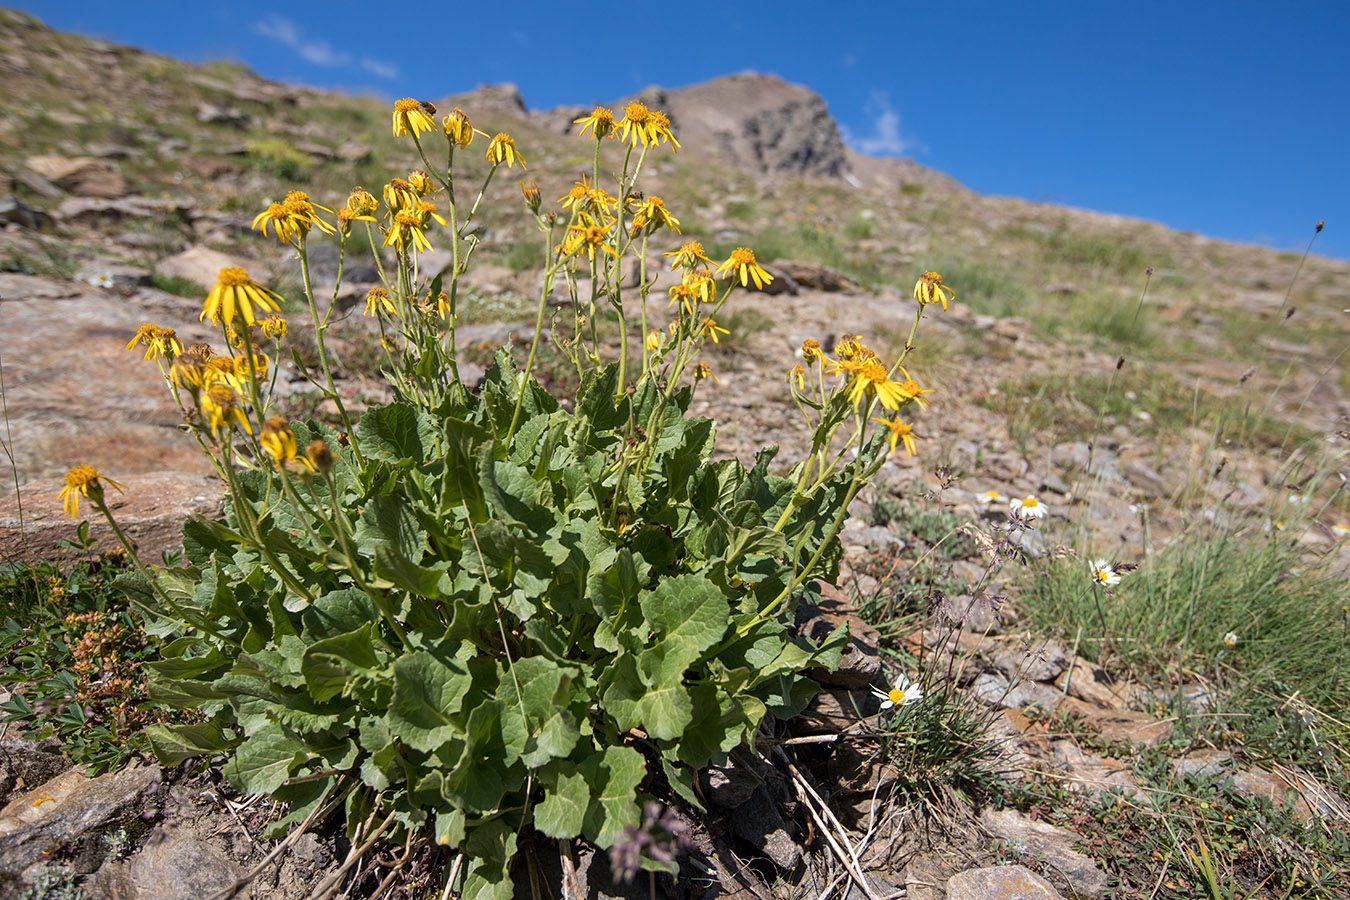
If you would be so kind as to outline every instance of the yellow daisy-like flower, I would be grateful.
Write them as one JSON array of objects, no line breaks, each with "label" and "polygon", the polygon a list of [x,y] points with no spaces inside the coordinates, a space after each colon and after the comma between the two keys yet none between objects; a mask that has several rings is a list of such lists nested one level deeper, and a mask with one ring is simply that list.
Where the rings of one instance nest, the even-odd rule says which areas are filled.
[{"label": "yellow daisy-like flower", "polygon": [[391,317],[397,317],[397,309],[385,288],[371,288],[367,293],[363,315],[368,316],[378,316],[383,313]]},{"label": "yellow daisy-like flower", "polygon": [[408,182],[399,178],[392,178],[383,190],[383,197],[386,205],[391,213],[414,209],[419,200],[416,193]]},{"label": "yellow daisy-like flower", "polygon": [[946,311],[948,301],[954,299],[954,290],[942,284],[942,278],[937,272],[926,271],[919,278],[915,285],[914,298],[924,305],[939,302]]},{"label": "yellow daisy-like flower", "polygon": [[240,398],[232,389],[222,384],[214,384],[204,393],[201,400],[202,416],[213,433],[236,423],[251,435],[251,427],[240,406]]},{"label": "yellow daisy-like flower", "polygon": [[905,423],[898,417],[893,420],[880,419],[875,417],[871,420],[886,425],[888,429],[887,440],[891,448],[891,452],[895,452],[898,444],[902,441],[909,456],[917,456],[915,441],[916,435],[913,434],[913,425]]},{"label": "yellow daisy-like flower", "polygon": [[716,282],[712,270],[700,269],[686,276],[685,283],[689,286],[692,295],[697,302],[712,303],[716,293]]},{"label": "yellow daisy-like flower", "polygon": [[617,257],[619,252],[607,241],[609,234],[609,228],[599,225],[592,225],[588,226],[569,226],[569,236],[575,235],[579,237],[572,249],[584,247],[590,258],[594,258],[596,251],[601,250]]},{"label": "yellow daisy-like flower", "polygon": [[714,344],[718,344],[719,340],[718,336],[719,332],[726,335],[730,334],[729,330],[718,326],[712,318],[705,319],[700,328],[701,333],[706,337],[711,339]]},{"label": "yellow daisy-like flower", "polygon": [[664,336],[661,330],[657,328],[649,329],[647,336],[646,334],[645,343],[646,349],[650,352],[654,352],[660,349],[663,343]]},{"label": "yellow daisy-like flower", "polygon": [[519,182],[519,186],[524,200],[528,209],[533,213],[537,214],[542,201],[540,190],[536,182],[532,178],[531,180]]},{"label": "yellow daisy-like flower", "polygon": [[680,234],[679,221],[672,216],[666,208],[663,199],[657,196],[651,196],[642,201],[636,208],[632,225],[634,232],[650,227],[651,232],[663,227]]},{"label": "yellow daisy-like flower", "polygon": [[411,133],[415,136],[424,131],[436,131],[436,124],[432,117],[436,111],[435,106],[425,101],[418,101],[408,97],[395,101],[392,119],[393,136],[398,137]]},{"label": "yellow daisy-like flower", "polygon": [[788,370],[785,381],[790,385],[795,381],[797,390],[805,390],[805,369],[801,364],[797,364]]},{"label": "yellow daisy-like flower", "polygon": [[138,327],[136,335],[128,345],[126,349],[131,350],[138,344],[143,344],[146,348],[144,359],[149,360],[156,357],[171,360],[183,352],[183,347],[173,329],[155,326],[150,324],[144,324]]},{"label": "yellow daisy-like flower", "polygon": [[282,206],[295,232],[301,236],[306,235],[312,226],[327,234],[335,234],[335,228],[316,215],[315,210],[319,209],[332,213],[328,208],[312,203],[304,191],[290,191],[284,200]]},{"label": "yellow daisy-like flower", "polygon": [[711,266],[712,262],[705,254],[703,246],[697,241],[688,241],[676,250],[665,253],[664,255],[676,257],[675,264],[683,267],[691,272],[697,269],[702,265]]},{"label": "yellow daisy-like flower", "polygon": [[746,287],[749,280],[753,280],[757,289],[762,289],[764,284],[773,282],[773,277],[757,264],[753,252],[745,248],[737,248],[724,263],[719,266],[716,271],[718,277],[725,277],[729,275],[734,279],[738,277],[742,287]]},{"label": "yellow daisy-like flower", "polygon": [[199,320],[207,320],[228,325],[234,321],[237,309],[245,325],[253,325],[256,321],[254,305],[268,312],[278,312],[280,296],[266,288],[253,282],[245,268],[229,267],[220,270],[217,283],[208,294]]},{"label": "yellow daisy-like flower", "polygon": [[677,152],[681,145],[674,137],[670,127],[670,121],[667,115],[661,111],[650,111],[646,127],[646,136],[652,146],[658,146],[664,140],[673,146],[673,152]]},{"label": "yellow daisy-like flower", "polygon": [[908,398],[899,391],[899,384],[890,380],[886,368],[876,360],[870,360],[857,369],[848,388],[848,398],[856,407],[866,396],[877,396],[885,409],[898,409]]},{"label": "yellow daisy-like flower", "polygon": [[928,407],[929,403],[921,394],[933,392],[933,389],[922,389],[911,377],[907,370],[902,366],[898,369],[905,377],[905,381],[897,383],[899,392],[908,398],[917,401],[924,407]]},{"label": "yellow daisy-like flower", "polygon": [[170,377],[177,386],[183,389],[194,391],[200,390],[207,381],[208,359],[202,352],[195,350],[188,350],[176,358],[170,368]]},{"label": "yellow daisy-like flower", "polygon": [[233,370],[236,383],[241,385],[249,380],[250,372],[259,380],[265,379],[269,364],[268,358],[263,353],[254,353],[251,366],[245,354],[233,358]]},{"label": "yellow daisy-like flower", "polygon": [[78,465],[69,470],[65,477],[65,486],[58,496],[64,501],[66,513],[73,518],[78,516],[79,497],[83,496],[92,500],[97,504],[101,504],[103,499],[103,483],[107,484],[120,492],[124,492],[125,486],[99,473],[94,467],[86,465]]},{"label": "yellow daisy-like flower", "polygon": [[652,114],[645,105],[640,102],[634,102],[625,107],[624,116],[617,125],[621,139],[635,146],[640,142],[645,145],[649,143],[648,125]]},{"label": "yellow daisy-like flower", "polygon": [[707,362],[701,361],[695,365],[693,376],[696,382],[711,378],[716,382],[720,384],[721,380],[716,376],[711,367]]},{"label": "yellow daisy-like flower", "polygon": [[592,111],[590,115],[574,120],[573,124],[582,124],[579,135],[584,137],[589,128],[596,140],[601,139],[610,134],[614,127],[613,111],[603,106],[597,106]]},{"label": "yellow daisy-like flower", "polygon": [[242,384],[236,372],[235,362],[231,356],[214,355],[206,360],[203,372],[203,385],[208,386],[215,384],[224,384],[235,390],[242,390]]},{"label": "yellow daisy-like flower", "polygon": [[815,339],[806,339],[801,346],[800,352],[804,360],[809,361],[816,359],[823,359],[824,355],[820,347],[819,341]]},{"label": "yellow daisy-like flower", "polygon": [[371,194],[363,188],[358,186],[353,189],[346,202],[346,207],[356,213],[358,217],[369,217],[378,209],[378,200]]},{"label": "yellow daisy-like flower", "polygon": [[257,215],[252,221],[251,227],[255,230],[260,230],[266,237],[268,226],[272,227],[277,238],[283,242],[290,242],[293,233],[289,217],[283,204],[276,202],[272,202],[265,211]]},{"label": "yellow daisy-like flower", "polygon": [[406,252],[408,244],[412,243],[414,247],[425,252],[432,249],[423,231],[423,224],[417,215],[406,212],[400,212],[395,215],[385,240],[382,246],[395,246],[401,252]]},{"label": "yellow daisy-like flower", "polygon": [[469,147],[473,140],[475,132],[467,115],[457,107],[441,119],[443,130],[449,141],[462,149]]},{"label": "yellow daisy-like flower", "polygon": [[429,175],[423,170],[418,169],[412,171],[407,178],[407,182],[414,192],[421,197],[434,192],[435,188]]},{"label": "yellow daisy-like flower", "polygon": [[313,467],[308,459],[298,456],[297,440],[285,417],[274,416],[267,419],[262,428],[259,437],[259,443],[263,450],[279,465],[293,459],[299,459],[306,467]]},{"label": "yellow daisy-like flower", "polygon": [[522,168],[526,168],[526,162],[523,156],[516,150],[513,138],[504,133],[498,133],[491,141],[485,155],[487,160],[495,165],[506,163],[510,168],[518,161]]},{"label": "yellow daisy-like flower", "polygon": [[288,328],[286,319],[278,314],[272,314],[267,316],[263,319],[260,327],[263,335],[269,339],[278,341],[282,338],[286,336]]},{"label": "yellow daisy-like flower", "polygon": [[429,313],[435,311],[441,318],[448,319],[450,314],[449,309],[449,299],[446,291],[440,291],[436,297],[432,298],[430,294],[421,301],[421,307]]},{"label": "yellow daisy-like flower", "polygon": [[672,299],[668,304],[668,308],[678,302],[687,314],[692,314],[693,309],[698,300],[694,297],[692,287],[686,283],[682,283],[673,286],[667,290]]},{"label": "yellow daisy-like flower", "polygon": [[435,204],[429,201],[423,200],[419,200],[412,212],[417,218],[422,228],[427,227],[432,220],[444,227],[447,225],[446,220],[437,213]]}]

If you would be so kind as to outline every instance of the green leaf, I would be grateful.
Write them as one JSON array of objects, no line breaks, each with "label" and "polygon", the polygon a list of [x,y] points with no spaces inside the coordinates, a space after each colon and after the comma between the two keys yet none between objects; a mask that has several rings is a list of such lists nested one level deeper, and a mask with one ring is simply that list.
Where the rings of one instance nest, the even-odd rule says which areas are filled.
[{"label": "green leaf", "polygon": [[484,429],[460,419],[450,418],[442,422],[443,430],[445,473],[442,513],[462,503],[474,521],[481,521],[486,518],[486,508],[483,498],[478,475],[478,447],[490,439],[490,434]]},{"label": "green leaf", "polygon": [[528,768],[539,768],[550,759],[567,757],[576,745],[579,735],[575,719],[565,707],[570,695],[571,679],[577,674],[574,670],[561,668],[550,659],[536,656],[516,659],[498,683],[497,698],[503,705],[502,734],[507,753],[505,761],[509,763],[519,756]]},{"label": "green leaf", "polygon": [[278,789],[289,776],[293,767],[302,762],[305,756],[303,744],[276,724],[269,723],[246,738],[223,768],[223,772],[235,788],[247,795],[270,793]]},{"label": "green leaf", "polygon": [[205,755],[213,755],[228,752],[234,745],[214,723],[207,723],[171,726],[158,724],[149,726],[144,730],[157,759],[163,766],[174,766],[188,759]]},{"label": "green leaf", "polygon": [[511,900],[515,892],[514,883],[509,873],[509,864],[516,852],[517,840],[516,830],[499,818],[478,825],[469,830],[464,846],[464,854],[470,861],[460,891],[461,900]]},{"label": "green leaf", "polygon": [[324,702],[342,693],[352,682],[353,677],[373,670],[379,666],[371,639],[372,624],[368,623],[355,631],[317,642],[305,650],[300,669],[315,701]]},{"label": "green leaf", "polygon": [[373,572],[376,577],[373,581],[375,587],[397,587],[419,597],[438,599],[453,588],[448,573],[449,563],[440,563],[431,568],[425,568],[412,562],[402,553],[390,546],[377,546],[374,555]]},{"label": "green leaf", "polygon": [[609,746],[601,753],[594,754],[582,763],[579,770],[590,787],[592,798],[584,818],[582,834],[602,849],[608,849],[625,829],[637,825],[640,819],[639,810],[636,800],[636,788],[646,773],[642,755],[634,749],[623,746]]},{"label": "green leaf", "polygon": [[392,704],[387,717],[390,732],[415,750],[432,751],[462,731],[461,705],[471,683],[467,669],[456,659],[443,660],[423,650],[402,656],[394,665],[394,687]]},{"label": "green leaf", "polygon": [[311,606],[305,609],[300,618],[305,640],[314,641],[352,632],[364,624],[375,621],[378,617],[378,612],[371,598],[362,590],[349,588],[331,592],[317,598]]},{"label": "green leaf", "polygon": [[574,838],[581,833],[590,799],[591,790],[586,778],[571,766],[567,766],[551,783],[546,782],[544,798],[535,809],[534,822],[537,829],[547,836],[557,838]]},{"label": "green leaf", "polygon": [[727,628],[730,612],[729,605],[719,589],[711,581],[696,575],[683,575],[665,580],[654,590],[642,592],[641,612],[655,635],[663,643],[682,647],[691,661],[722,638]]},{"label": "green leaf", "polygon": [[412,406],[397,403],[382,407],[372,408],[361,417],[357,429],[357,445],[367,458],[398,464],[406,459],[420,465],[431,457],[433,445],[424,441],[425,436],[421,428],[417,411]]},{"label": "green leaf", "polygon": [[496,807],[501,801],[504,790],[503,772],[506,754],[501,725],[503,706],[500,701],[489,700],[483,702],[470,713],[465,731],[466,739],[461,757],[455,768],[443,781],[442,791],[446,799],[469,810],[487,811]]},{"label": "green leaf", "polygon": [[428,546],[426,533],[421,527],[410,505],[397,495],[380,495],[371,498],[367,503],[356,525],[355,540],[361,550],[372,555],[378,547],[385,546],[397,551],[409,560],[420,560]]}]

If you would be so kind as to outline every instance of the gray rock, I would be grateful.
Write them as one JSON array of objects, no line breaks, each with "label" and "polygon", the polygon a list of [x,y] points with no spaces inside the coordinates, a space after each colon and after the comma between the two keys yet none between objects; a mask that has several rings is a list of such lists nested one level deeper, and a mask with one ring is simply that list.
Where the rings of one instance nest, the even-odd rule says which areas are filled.
[{"label": "gray rock", "polygon": [[241,873],[238,867],[215,848],[190,836],[161,832],[150,839],[130,863],[130,874],[138,900],[201,900],[232,884]]},{"label": "gray rock", "polygon": [[0,741],[0,804],[6,803],[13,794],[29,790],[42,784],[69,768],[70,762],[57,741],[49,738],[41,741],[14,739]]},{"label": "gray rock", "polygon": [[1062,895],[1045,879],[1023,866],[1015,865],[970,870],[957,874],[947,881],[947,900],[1063,900]]},{"label": "gray rock", "polygon": [[979,701],[1007,709],[1020,709],[1028,705],[1037,704],[1047,709],[1052,709],[1061,700],[1061,693],[1052,688],[1030,681],[1020,681],[1014,685],[1007,679],[996,673],[984,673],[977,677],[970,688]]},{"label": "gray rock", "polygon": [[200,245],[159,261],[156,267],[160,274],[186,279],[208,290],[215,285],[221,269],[231,267],[245,268],[255,280],[266,281],[266,275],[257,264],[245,259],[216,251]]},{"label": "gray rock", "polygon": [[245,127],[249,122],[249,116],[237,108],[225,108],[206,103],[198,104],[196,115],[198,121],[207,124],[217,124],[240,128]]},{"label": "gray rock", "polygon": [[1075,832],[1046,823],[1030,819],[1015,810],[987,810],[980,816],[981,825],[994,837],[1006,842],[1018,850],[1044,857],[1051,867],[1059,871],[1077,892],[1088,897],[1101,897],[1111,884],[1111,878],[1089,857],[1075,850],[1072,846],[1081,838]]},{"label": "gray rock", "polygon": [[862,289],[857,283],[841,273],[827,266],[818,264],[779,259],[771,263],[771,269],[776,275],[780,273],[790,279],[796,286],[824,292],[838,292],[861,293]]},{"label": "gray rock", "polygon": [[1178,775],[1189,775],[1199,778],[1218,778],[1226,774],[1231,770],[1234,755],[1225,751],[1203,749],[1194,751],[1181,758],[1170,761],[1170,765]]},{"label": "gray rock", "polygon": [[728,819],[733,832],[761,852],[782,869],[791,870],[802,860],[803,851],[791,835],[767,789],[761,786],[752,792],[746,800]]},{"label": "gray rock", "polygon": [[133,766],[121,771],[91,779],[84,776],[82,767],[76,767],[13,799],[0,813],[0,871],[20,872],[41,858],[44,850],[54,842],[74,840],[88,832],[113,822],[133,805],[161,777],[157,766]]},{"label": "gray rock", "polygon": [[11,196],[0,198],[0,222],[16,224],[34,230],[39,230],[48,227],[52,224],[52,218],[46,213],[31,207]]},{"label": "gray rock", "polygon": [[812,669],[809,674],[821,683],[853,689],[869,685],[881,672],[881,662],[878,653],[879,632],[859,617],[845,594],[834,586],[817,582],[822,595],[818,604],[804,604],[798,608],[796,620],[800,632],[820,644],[842,624],[848,628],[849,641],[842,652],[839,664],[834,670]]},{"label": "gray rock", "polygon": [[189,216],[195,205],[192,200],[183,198],[162,198],[128,197],[112,200],[90,197],[71,197],[59,204],[54,213],[56,218],[64,222],[95,222],[105,220],[117,221],[130,218],[148,218],[163,221],[183,220]]},{"label": "gray rock", "polygon": [[1065,648],[1056,641],[1039,642],[1027,649],[1010,647],[998,651],[994,657],[994,664],[1008,679],[1021,678],[1036,682],[1052,682],[1069,665],[1069,655]]},{"label": "gray rock", "polygon": [[1125,464],[1124,473],[1128,481],[1137,488],[1155,496],[1166,496],[1169,492],[1167,485],[1163,478],[1156,470],[1139,460],[1134,460]]}]

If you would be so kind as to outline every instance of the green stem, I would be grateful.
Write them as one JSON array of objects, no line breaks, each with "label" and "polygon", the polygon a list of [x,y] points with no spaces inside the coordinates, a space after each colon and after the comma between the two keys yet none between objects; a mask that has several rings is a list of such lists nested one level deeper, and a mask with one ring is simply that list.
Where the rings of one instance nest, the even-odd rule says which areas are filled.
[{"label": "green stem", "polygon": [[317,349],[325,379],[326,392],[334,401],[345,429],[352,438],[350,443],[359,465],[364,471],[365,463],[354,434],[355,429],[340,396],[336,390],[326,349],[324,333],[328,325],[327,317],[321,322],[318,316],[305,244],[301,241],[295,245],[299,256],[305,293],[315,330]]}]

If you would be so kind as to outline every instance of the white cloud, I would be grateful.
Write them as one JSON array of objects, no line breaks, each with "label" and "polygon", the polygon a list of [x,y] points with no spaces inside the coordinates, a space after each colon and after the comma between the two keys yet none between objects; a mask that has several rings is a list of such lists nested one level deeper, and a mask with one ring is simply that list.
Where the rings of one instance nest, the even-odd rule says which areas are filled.
[{"label": "white cloud", "polygon": [[918,143],[902,135],[900,115],[891,105],[889,94],[882,90],[873,90],[864,106],[864,112],[871,121],[870,134],[854,134],[844,125],[843,130],[845,141],[856,149],[863,153],[876,156],[900,156],[916,147]]},{"label": "white cloud", "polygon": [[[327,40],[320,38],[307,38],[295,22],[284,17],[272,15],[255,23],[254,29],[262,35],[292,49],[304,60],[320,67],[336,67],[350,65],[353,61],[351,54],[334,48]],[[398,70],[390,64],[364,57],[360,63],[362,68],[382,78],[394,78]]]}]

